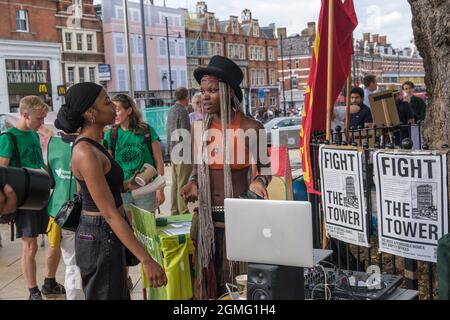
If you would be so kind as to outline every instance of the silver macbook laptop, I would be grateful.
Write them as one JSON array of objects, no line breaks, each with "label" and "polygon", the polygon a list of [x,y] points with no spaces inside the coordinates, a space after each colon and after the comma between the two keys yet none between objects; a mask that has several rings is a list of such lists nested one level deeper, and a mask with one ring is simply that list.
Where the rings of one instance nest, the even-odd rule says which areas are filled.
[{"label": "silver macbook laptop", "polygon": [[235,199],[225,199],[225,226],[227,258],[232,261],[236,261],[302,267],[312,267],[330,255],[333,251],[313,249],[311,204],[309,202],[289,201],[261,200]]}]

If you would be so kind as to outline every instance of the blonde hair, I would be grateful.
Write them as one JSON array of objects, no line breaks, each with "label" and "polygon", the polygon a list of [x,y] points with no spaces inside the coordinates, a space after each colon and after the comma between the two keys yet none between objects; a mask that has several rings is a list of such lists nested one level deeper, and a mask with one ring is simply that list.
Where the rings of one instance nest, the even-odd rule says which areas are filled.
[{"label": "blonde hair", "polygon": [[42,111],[47,112],[49,111],[49,107],[40,97],[32,95],[28,96],[26,96],[21,99],[19,105],[19,110],[20,114],[24,114],[22,113],[27,112]]}]

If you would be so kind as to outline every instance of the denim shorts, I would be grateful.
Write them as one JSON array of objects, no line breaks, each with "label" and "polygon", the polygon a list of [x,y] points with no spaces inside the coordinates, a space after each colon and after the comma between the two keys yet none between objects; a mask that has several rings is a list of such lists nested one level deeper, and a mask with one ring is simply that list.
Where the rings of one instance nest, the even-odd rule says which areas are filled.
[{"label": "denim shorts", "polygon": [[87,300],[130,300],[130,295],[127,283],[127,274],[125,266],[125,248],[103,217],[81,215],[80,222],[75,238],[75,246],[76,262],[81,274],[83,290]]},{"label": "denim shorts", "polygon": [[49,216],[45,210],[38,211],[24,210],[17,210],[15,219],[16,233],[16,237],[17,239],[25,237],[28,238],[35,238],[42,234],[46,234],[49,220]]},{"label": "denim shorts", "polygon": [[131,210],[131,209],[130,205],[133,204],[137,207],[145,210],[150,212],[154,212],[156,209],[156,192],[153,192],[149,194],[144,197],[138,198],[133,198],[131,192],[121,193],[124,209],[127,211]]}]

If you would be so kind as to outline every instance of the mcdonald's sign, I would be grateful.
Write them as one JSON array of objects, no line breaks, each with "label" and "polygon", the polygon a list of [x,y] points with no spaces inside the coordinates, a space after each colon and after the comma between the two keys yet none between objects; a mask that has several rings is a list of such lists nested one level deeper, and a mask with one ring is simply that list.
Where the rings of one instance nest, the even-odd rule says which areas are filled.
[{"label": "mcdonald's sign", "polygon": [[48,91],[47,84],[43,83],[40,83],[38,86],[38,90],[39,94],[46,94]]},{"label": "mcdonald's sign", "polygon": [[61,85],[57,86],[58,97],[59,96],[65,96],[66,94],[66,90],[67,90],[65,85]]}]

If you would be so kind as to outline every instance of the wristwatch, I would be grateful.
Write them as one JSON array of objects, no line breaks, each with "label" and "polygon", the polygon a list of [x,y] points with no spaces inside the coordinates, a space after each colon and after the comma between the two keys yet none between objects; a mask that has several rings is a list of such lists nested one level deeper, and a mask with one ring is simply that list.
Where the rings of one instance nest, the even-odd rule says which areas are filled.
[{"label": "wristwatch", "polygon": [[194,182],[198,183],[198,175],[191,175],[188,180],[190,182]]}]

